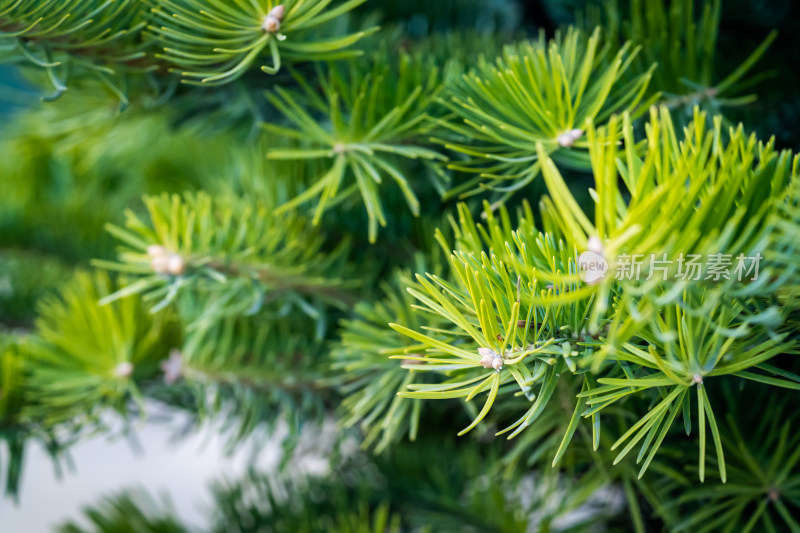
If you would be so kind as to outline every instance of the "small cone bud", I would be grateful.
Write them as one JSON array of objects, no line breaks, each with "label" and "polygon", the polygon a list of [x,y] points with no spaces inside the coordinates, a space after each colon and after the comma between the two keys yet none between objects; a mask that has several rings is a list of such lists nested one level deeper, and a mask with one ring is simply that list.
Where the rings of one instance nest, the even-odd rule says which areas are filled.
[{"label": "small cone bud", "polygon": [[699,374],[695,374],[693,377],[693,383],[699,385],[703,383],[703,379],[701,375]]},{"label": "small cone bud", "polygon": [[493,350],[486,348],[479,348],[478,351],[481,356],[480,364],[485,368],[491,368],[493,361],[497,355]]},{"label": "small cone bud", "polygon": [[153,258],[151,262],[151,267],[154,272],[161,274],[166,274],[168,266],[168,255],[158,255]]},{"label": "small cone bud", "polygon": [[265,32],[272,33],[277,33],[280,29],[283,18],[285,14],[285,9],[282,4],[274,7],[265,17],[262,24],[262,28]]},{"label": "small cone bud", "polygon": [[269,12],[268,16],[271,16],[275,18],[279,21],[282,21],[285,15],[285,8],[283,4],[281,4],[276,6]]},{"label": "small cone bud", "polygon": [[560,146],[565,147],[571,147],[583,134],[583,130],[579,129],[573,129],[560,134],[556,139]]},{"label": "small cone bud", "polygon": [[503,360],[501,356],[496,352],[488,348],[479,348],[478,351],[481,356],[480,364],[485,368],[491,368],[498,371],[502,368],[503,364]]},{"label": "small cone bud", "polygon": [[166,266],[166,273],[175,276],[181,275],[185,272],[186,268],[185,262],[181,256],[177,254],[171,254],[167,257]]},{"label": "small cone bud", "polygon": [[151,269],[158,274],[168,274],[176,276],[181,275],[186,271],[186,265],[184,260],[179,254],[171,253],[165,248],[159,245],[152,245],[148,247],[147,252],[151,259]]}]

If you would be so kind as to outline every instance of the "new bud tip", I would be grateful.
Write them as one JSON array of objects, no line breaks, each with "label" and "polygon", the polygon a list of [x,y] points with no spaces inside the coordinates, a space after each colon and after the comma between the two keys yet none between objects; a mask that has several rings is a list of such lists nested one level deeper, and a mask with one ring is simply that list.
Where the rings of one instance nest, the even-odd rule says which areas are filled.
[{"label": "new bud tip", "polygon": [[262,28],[265,32],[272,33],[277,33],[280,29],[283,18],[285,14],[285,7],[281,4],[276,6],[265,16],[262,24]]}]

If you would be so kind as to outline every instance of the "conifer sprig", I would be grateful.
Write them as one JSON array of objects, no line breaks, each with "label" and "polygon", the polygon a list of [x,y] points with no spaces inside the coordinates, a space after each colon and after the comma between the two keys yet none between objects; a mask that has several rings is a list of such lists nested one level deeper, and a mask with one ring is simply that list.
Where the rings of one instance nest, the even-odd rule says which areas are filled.
[{"label": "conifer sprig", "polygon": [[[472,398],[487,392],[484,407],[462,434],[474,428],[488,414],[498,398],[513,393],[528,395],[534,383],[540,387],[525,415],[497,434],[517,435],[541,416],[564,371],[583,376],[584,385],[565,437],[555,455],[557,461],[581,417],[592,417],[630,394],[652,396],[656,390],[664,390],[656,407],[634,424],[612,445],[612,450],[624,444],[615,464],[642,441],[637,462],[643,461],[639,476],[646,471],[682,407],[687,433],[691,425],[686,394],[696,385],[700,444],[700,479],[704,479],[706,429],[710,428],[722,481],[727,477],[716,418],[704,386],[706,379],[729,375],[791,389],[798,384],[782,377],[779,368],[765,374],[753,370],[778,355],[798,353],[797,340],[784,325],[795,304],[777,306],[773,297],[736,286],[735,280],[701,281],[681,285],[681,292],[659,288],[637,292],[636,282],[617,281],[613,275],[597,286],[580,279],[578,251],[586,248],[587,235],[611,236],[603,242],[642,243],[661,249],[674,244],[660,238],[663,226],[649,222],[664,208],[685,229],[680,206],[686,201],[686,216],[712,226],[697,236],[666,228],[671,236],[725,239],[713,249],[752,253],[752,245],[765,255],[789,245],[773,231],[778,226],[796,227],[794,222],[778,224],[763,201],[788,205],[797,166],[790,153],[775,154],[769,145],[758,146],[754,138],[745,143],[741,130],[731,132],[731,144],[706,154],[720,134],[706,133],[703,116],[686,130],[687,140],[679,145],[670,125],[650,123],[651,155],[638,160],[628,126],[624,141],[629,150],[618,161],[614,151],[617,119],[612,117],[607,138],[589,129],[589,147],[597,184],[594,225],[583,215],[546,154],[539,150],[552,200],[545,201],[546,224],[554,233],[537,234],[528,212],[514,232],[504,211],[496,218],[486,205],[486,225],[477,225],[461,206],[455,251],[451,259],[452,281],[433,275],[418,276],[408,290],[430,314],[446,319],[448,326],[391,327],[426,346],[419,369],[445,372],[449,378],[435,384],[413,384],[402,396],[421,399]],[[702,190],[693,191],[693,182],[710,187],[724,179],[730,197],[708,206],[728,216],[705,216]],[[638,208],[630,211],[639,217],[626,225],[625,203],[617,186],[617,167]],[[795,270],[793,260],[778,262],[762,271],[774,278]],[[735,202],[738,193],[750,199],[749,191],[761,191],[763,203]],[[637,180],[651,172],[659,176],[648,185]],[[701,250],[709,246],[707,239],[686,249]],[[675,190],[681,186],[691,191],[690,199]],[[613,244],[599,251],[611,258]],[[589,368],[597,377],[598,387],[590,380]],[[569,244],[555,242],[555,236],[564,236]],[[706,170],[690,171],[698,163]]]},{"label": "conifer sprig", "polygon": [[239,78],[255,63],[260,63],[260,70],[273,75],[280,70],[283,59],[289,58],[304,61],[342,58],[357,55],[361,52],[345,49],[378,28],[326,39],[308,35],[310,31],[364,3],[367,0],[351,0],[335,5],[329,0],[270,0],[217,2],[209,0],[163,0],[153,3],[153,23],[148,27],[159,39],[164,52],[156,55],[171,64],[174,71],[180,73],[186,83],[209,85],[222,85]]},{"label": "conifer sprig", "polygon": [[35,333],[22,347],[28,359],[29,371],[30,402],[26,402],[25,411],[46,427],[69,423],[95,424],[100,422],[99,416],[106,407],[127,415],[130,400],[143,401],[138,382],[157,372],[158,364],[172,347],[180,344],[180,334],[175,314],[168,310],[148,314],[141,300],[132,298],[116,301],[106,306],[99,305],[99,300],[119,287],[103,273],[91,274],[84,273],[79,275],[57,295],[48,296],[41,302]]},{"label": "conifer sprig", "polygon": [[[723,395],[731,411],[720,420],[719,429],[723,445],[727,451],[726,467],[732,482],[723,486],[699,487],[684,483],[673,488],[668,498],[676,502],[681,519],[674,524],[674,530],[679,532],[694,531],[711,532],[731,523],[737,523],[743,532],[762,531],[795,531],[800,529],[797,519],[800,478],[796,468],[800,459],[800,435],[791,429],[797,422],[797,415],[784,404],[774,401],[771,387],[751,386],[732,394]],[[744,420],[751,431],[743,431],[740,427]]]},{"label": "conifer sprig", "polygon": [[131,277],[131,282],[102,301],[109,302],[134,295],[142,295],[156,311],[173,303],[182,295],[203,300],[203,311],[194,319],[193,326],[215,323],[219,318],[254,314],[266,310],[279,316],[295,306],[307,315],[324,323],[324,314],[319,311],[320,304],[342,306],[353,299],[353,283],[335,276],[344,272],[343,255],[347,244],[343,242],[331,253],[324,252],[322,235],[311,230],[303,218],[284,216],[278,220],[267,205],[261,202],[222,197],[212,199],[207,193],[145,198],[149,220],[143,220],[129,211],[125,229],[109,225],[108,230],[122,242],[119,262],[95,261],[96,266],[124,272]]},{"label": "conifer sprig", "polygon": [[[719,116],[709,128],[704,114],[696,109],[696,116],[679,138],[666,107],[652,111],[647,129],[647,145],[642,155],[638,155],[631,120],[612,118],[600,134],[593,127],[587,130],[594,178],[594,223],[584,214],[543,145],[539,147],[550,197],[543,200],[545,225],[581,252],[595,239],[611,273],[600,284],[585,286],[585,291],[597,291],[591,329],[597,331],[598,321],[610,304],[608,289],[619,281],[627,293],[625,305],[618,305],[607,346],[600,353],[614,351],[633,334],[649,313],[657,313],[660,306],[681,300],[683,291],[690,287],[711,286],[699,308],[709,309],[725,295],[745,300],[754,296],[772,296],[798,271],[797,250],[797,211],[794,206],[797,184],[800,179],[798,157],[787,151],[775,152],[772,141],[765,143],[745,134],[741,127],[724,132]],[[680,258],[711,253],[725,254],[737,268],[736,258],[761,258],[757,280],[735,275],[717,276],[679,276]],[[618,276],[620,257],[671,258],[668,275],[652,276],[646,266],[639,276]],[[773,304],[751,309],[755,316],[749,320],[769,323],[777,311]],[[624,140],[624,153],[613,140],[621,135]]]},{"label": "conifer sprig", "polygon": [[720,79],[714,74],[722,4],[721,0],[704,1],[698,9],[693,0],[683,0],[671,2],[632,0],[627,17],[621,16],[620,7],[616,1],[605,1],[603,16],[591,9],[586,21],[587,27],[603,26],[610,42],[619,40],[641,46],[642,51],[631,68],[631,72],[645,72],[653,63],[659,66],[654,72],[650,91],[661,91],[663,95],[662,103],[677,111],[675,119],[680,121],[693,119],[693,107],[699,106],[710,114],[717,114],[727,107],[746,105],[756,101],[756,95],[745,92],[772,75],[770,72],[747,75],[763,56],[777,36],[777,32],[772,32],[731,72]]},{"label": "conifer sprig", "polygon": [[441,143],[466,157],[452,162],[449,168],[478,175],[458,185],[447,194],[454,196],[474,193],[489,189],[508,195],[530,183],[541,171],[540,155],[536,147],[541,144],[554,161],[569,168],[589,169],[587,145],[583,133],[588,120],[601,125],[614,113],[629,111],[636,116],[646,110],[649,101],[643,101],[652,72],[648,71],[626,80],[625,75],[639,50],[627,44],[613,55],[608,44],[602,41],[599,29],[590,36],[578,30],[570,29],[547,42],[542,34],[538,40],[507,46],[502,56],[494,61],[484,58],[448,90],[443,100],[453,115],[439,122],[443,129]]},{"label": "conifer sprig", "polygon": [[343,395],[342,410],[346,415],[343,422],[347,427],[358,425],[365,433],[363,447],[374,447],[376,454],[385,451],[401,437],[407,434],[410,441],[414,441],[419,430],[422,402],[399,397],[395,393],[403,391],[412,384],[427,381],[426,372],[419,373],[407,370],[420,362],[412,359],[399,360],[390,358],[392,355],[406,353],[419,346],[405,335],[387,330],[386,323],[399,320],[410,327],[417,327],[419,311],[413,307],[413,298],[401,288],[408,273],[397,273],[391,283],[383,284],[385,299],[379,302],[363,302],[356,306],[356,317],[342,322],[341,339],[331,352],[339,389]]},{"label": "conifer sprig", "polygon": [[[292,124],[292,129],[274,123],[263,125],[270,132],[302,143],[298,149],[276,148],[269,150],[267,157],[274,159],[324,159],[330,162],[330,169],[305,191],[279,208],[278,214],[318,197],[313,223],[318,223],[323,213],[335,203],[352,194],[360,194],[369,216],[368,234],[371,242],[376,240],[379,226],[386,226],[386,219],[379,192],[385,181],[393,181],[400,189],[412,213],[418,216],[420,207],[409,172],[409,162],[418,161],[429,167],[431,174],[438,172],[433,163],[447,160],[445,156],[425,146],[424,135],[430,128],[429,119],[433,104],[453,72],[451,65],[442,69],[432,62],[402,54],[395,64],[383,53],[376,54],[371,69],[351,62],[345,67],[330,63],[327,75],[319,73],[322,89],[321,94],[305,83],[301,84],[303,91],[294,93],[280,88],[269,94],[270,101]],[[344,183],[347,179],[355,181],[351,186]]]},{"label": "conifer sprig", "polygon": [[145,25],[144,2],[133,0],[1,0],[0,5],[0,58],[44,68],[55,91],[48,99],[55,99],[64,92],[76,67],[90,69],[125,100],[126,96],[119,89],[118,66],[142,71],[156,67],[147,58],[147,44],[140,39],[140,34]]},{"label": "conifer sprig", "polygon": [[[227,446],[232,449],[253,436],[263,439],[281,423],[287,423],[289,432],[284,443],[290,450],[300,437],[300,426],[323,418],[328,411],[326,404],[333,395],[334,390],[323,381],[323,373],[328,363],[321,350],[322,345],[313,335],[313,325],[306,320],[289,318],[278,321],[262,313],[252,316],[230,317],[185,330],[181,346],[173,349],[160,365],[161,372],[145,388],[147,395],[186,409],[200,422],[208,420],[220,421],[220,431],[226,435]],[[196,315],[197,303],[184,301],[177,311],[184,324],[191,323]]]},{"label": "conifer sprig", "polygon": [[[529,409],[515,422],[497,433],[513,438],[535,422],[546,407],[563,372],[577,372],[582,351],[591,351],[596,340],[587,337],[587,312],[591,299],[582,295],[577,284],[560,275],[576,272],[574,253],[547,235],[523,230],[509,234],[502,231],[508,215],[495,218],[487,208],[487,228],[476,225],[463,204],[459,209],[461,224],[456,233],[460,245],[451,258],[451,271],[447,278],[430,274],[417,275],[417,281],[408,288],[426,312],[446,320],[446,326],[431,327],[425,323],[414,329],[401,324],[391,324],[392,328],[421,343],[415,349],[420,355],[399,355],[394,357],[419,361],[414,370],[446,374],[449,378],[435,384],[413,384],[401,396],[421,399],[472,398],[488,391],[484,407],[462,434],[472,430],[488,413],[498,396],[520,394],[532,399]],[[538,303],[554,294],[568,295],[564,301],[551,305]],[[532,214],[527,207],[520,226],[532,231]],[[490,256],[483,251],[489,247]]]},{"label": "conifer sprig", "polygon": [[[215,531],[290,531],[587,530],[617,525],[626,502],[634,531],[800,530],[800,453],[793,405],[800,390],[800,156],[778,147],[792,128],[782,125],[777,142],[748,133],[769,120],[731,127],[728,107],[752,103],[751,89],[767,76],[753,71],[775,38],[774,32],[732,69],[718,46],[722,0],[694,0],[613,2],[548,40],[516,25],[538,4],[514,0],[380,0],[0,0],[0,60],[29,66],[31,84],[49,80],[61,102],[11,116],[0,173],[0,293],[0,473],[14,494],[28,441],[40,443],[54,457],[77,440],[128,423],[157,400],[221,431],[231,446],[261,443],[285,426],[283,466],[303,452],[300,438],[333,420],[330,476],[295,483],[257,474],[217,491]],[[96,530],[141,529],[192,530],[143,499],[121,496],[87,512]],[[73,263],[104,256],[115,237],[120,255],[54,290]],[[433,206],[431,189],[446,199],[489,193],[479,218],[472,205]],[[539,190],[547,188],[535,214],[524,197],[512,219],[511,195]],[[351,248],[347,238],[364,230],[376,247]],[[605,266],[605,275],[587,278],[587,254]],[[333,215],[365,207],[365,220]],[[131,105],[122,117],[108,93]],[[353,451],[352,436],[375,453]],[[175,196],[157,194],[185,189],[205,191]],[[384,21],[391,31],[368,38]],[[38,316],[26,303],[39,298]]]},{"label": "conifer sprig", "polygon": [[266,73],[276,74],[285,61],[312,61],[356,56],[361,52],[348,48],[365,36],[377,30],[375,27],[343,35],[336,35],[324,29],[326,24],[362,4],[366,0],[350,0],[335,4],[330,0],[263,0],[251,1],[228,0],[221,2],[206,0],[44,0],[1,0],[0,5],[0,57],[16,62],[44,68],[56,92],[48,98],[53,100],[64,92],[76,67],[89,69],[127,104],[127,75],[131,73],[154,72],[163,77],[167,69],[178,74],[185,83],[213,86],[226,84],[242,76],[256,64]]}]

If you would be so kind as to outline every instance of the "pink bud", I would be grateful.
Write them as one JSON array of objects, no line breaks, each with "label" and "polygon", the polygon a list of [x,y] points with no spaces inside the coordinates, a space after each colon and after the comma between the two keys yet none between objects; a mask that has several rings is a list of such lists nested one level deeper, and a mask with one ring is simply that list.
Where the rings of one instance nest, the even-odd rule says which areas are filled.
[{"label": "pink bud", "polygon": [[168,256],[166,264],[166,272],[174,276],[178,276],[183,274],[186,270],[186,266],[185,262],[181,256],[177,254],[172,254]]},{"label": "pink bud", "polygon": [[560,146],[565,147],[571,147],[583,134],[583,130],[579,129],[573,129],[560,134],[556,139]]},{"label": "pink bud", "polygon": [[491,368],[494,361],[498,354],[491,349],[482,347],[477,350],[481,356],[480,364],[485,368]]},{"label": "pink bud", "polygon": [[166,274],[168,271],[168,255],[158,255],[153,258],[151,262],[151,267],[153,271],[159,274]]},{"label": "pink bud", "polygon": [[267,15],[275,18],[279,21],[283,20],[285,13],[285,8],[283,4],[281,4],[274,7]]},{"label": "pink bud", "polygon": [[265,32],[272,33],[276,33],[280,30],[281,24],[285,14],[285,9],[282,4],[276,6],[265,16],[262,24],[262,28]]}]

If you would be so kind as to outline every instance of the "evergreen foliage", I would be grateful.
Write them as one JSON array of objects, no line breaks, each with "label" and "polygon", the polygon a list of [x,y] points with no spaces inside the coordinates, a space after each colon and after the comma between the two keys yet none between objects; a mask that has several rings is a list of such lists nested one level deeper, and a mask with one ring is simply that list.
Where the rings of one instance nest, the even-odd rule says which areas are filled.
[{"label": "evergreen foliage", "polygon": [[623,19],[620,15],[625,12],[615,1],[609,1],[604,4],[604,16],[599,16],[595,11],[585,19],[589,25],[605,25],[611,37],[640,45],[643,52],[636,70],[643,70],[654,64],[660,65],[654,72],[653,86],[665,94],[669,106],[684,111],[676,117],[691,117],[692,109],[696,105],[714,113],[720,113],[724,107],[738,106],[754,102],[757,95],[741,93],[771,75],[768,71],[745,78],[776,38],[776,32],[770,33],[751,54],[721,80],[715,81],[716,42],[718,37],[722,3],[718,0],[703,3],[697,7],[692,0],[669,2],[661,0],[646,2],[630,1],[629,16]]},{"label": "evergreen foliage", "polygon": [[[28,446],[44,446],[57,469],[73,444],[150,422],[154,404],[191,415],[190,433],[209,423],[225,436],[228,447],[263,448],[285,428],[279,467],[213,485],[214,506],[199,522],[187,521],[143,490],[122,491],[85,509],[85,520],[62,524],[61,532],[320,531],[358,532],[453,531],[800,531],[800,437],[795,407],[800,385],[800,156],[792,148],[791,102],[773,96],[797,93],[791,74],[766,70],[794,53],[772,25],[798,32],[790,16],[772,18],[745,47],[720,0],[653,2],[309,0],[0,0],[0,59],[26,80],[22,91],[0,83],[0,101],[23,105],[3,118],[0,166],[0,473],[8,497],[18,497]],[[326,441],[325,428],[333,428],[324,473],[303,473],[304,440]],[[586,256],[607,270],[591,278]]]},{"label": "evergreen foliage", "polygon": [[282,57],[304,61],[342,58],[354,53],[341,51],[360,39],[367,32],[359,32],[330,39],[303,38],[301,34],[317,27],[365,2],[365,0],[351,0],[334,7],[331,0],[295,0],[282,4],[274,0],[222,3],[205,0],[180,0],[154,3],[152,21],[149,27],[164,50],[155,56],[163,59],[189,83],[222,84],[231,82],[252,66],[259,57],[268,55],[272,64],[261,64],[259,69],[268,74],[275,74],[280,70]]},{"label": "evergreen foliage", "polygon": [[[590,37],[573,28],[547,42],[541,33],[538,40],[508,46],[493,64],[484,58],[449,92],[448,107],[459,120],[442,123],[455,138],[446,146],[472,158],[450,164],[451,169],[480,173],[479,177],[457,187],[450,194],[469,190],[476,185],[482,185],[473,192],[489,189],[511,192],[523,187],[540,173],[536,145],[541,142],[561,164],[574,168],[587,168],[584,144],[580,139],[587,121],[604,123],[611,114],[626,109],[636,109],[645,93],[652,72],[643,73],[626,83],[623,77],[637,51],[627,44],[612,56],[609,47],[601,44],[599,27]],[[505,181],[513,182],[501,188]],[[639,109],[647,109],[643,102]]]},{"label": "evergreen foliage", "polygon": [[[307,142],[299,148],[275,148],[268,151],[267,158],[291,160],[321,158],[332,160],[330,168],[307,190],[279,208],[277,212],[281,213],[315,197],[319,197],[313,220],[317,224],[328,203],[342,201],[337,195],[347,174],[356,183],[342,191],[341,197],[359,191],[369,216],[369,240],[375,242],[379,227],[387,224],[378,189],[384,179],[393,181],[400,189],[412,213],[417,217],[420,212],[420,203],[411,186],[393,159],[418,160],[429,162],[446,160],[445,156],[423,146],[415,146],[430,128],[428,115],[435,100],[443,91],[448,78],[432,61],[401,55],[394,67],[382,53],[375,58],[374,66],[365,72],[361,65],[352,61],[347,72],[332,64],[327,78],[319,72],[323,95],[316,94],[305,84],[303,96],[309,110],[321,112],[325,122],[320,124],[298,103],[299,97],[277,88],[276,94],[268,96],[275,108],[280,110],[296,129],[290,129],[274,124],[264,124],[265,129],[276,135]],[[430,164],[430,175],[437,177],[440,173]]]}]

